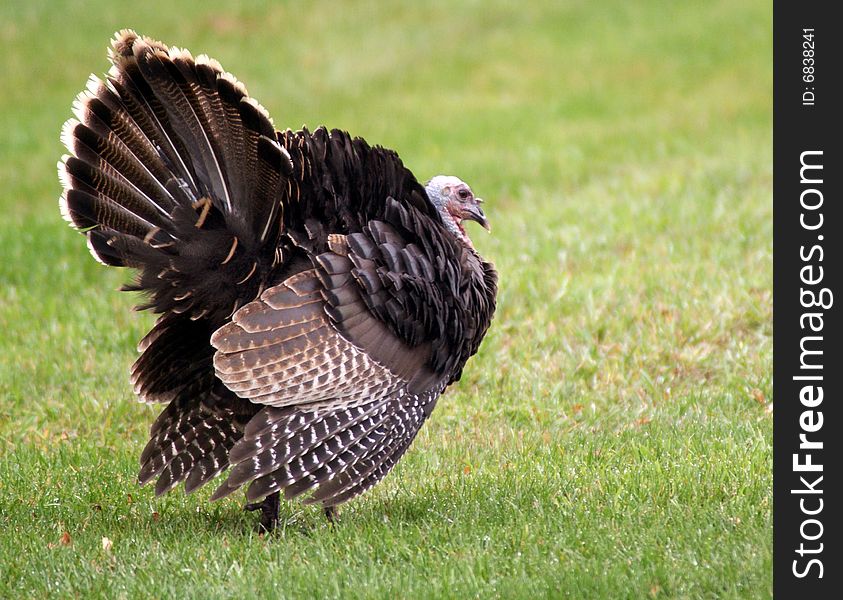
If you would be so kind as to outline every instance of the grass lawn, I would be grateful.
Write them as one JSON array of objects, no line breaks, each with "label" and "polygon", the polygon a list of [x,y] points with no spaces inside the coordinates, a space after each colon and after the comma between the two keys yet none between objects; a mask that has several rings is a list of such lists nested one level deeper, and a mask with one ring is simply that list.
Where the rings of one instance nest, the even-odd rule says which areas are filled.
[{"label": "grass lawn", "polygon": [[[770,2],[565,2],[365,3],[252,3],[238,8],[222,0],[188,3],[13,0],[0,5],[0,513],[0,597],[293,597],[758,598],[772,595],[772,48]],[[217,58],[268,108],[278,126],[333,125],[397,150],[421,180],[442,172],[461,176],[485,199],[494,234],[470,228],[478,248],[500,271],[499,309],[491,331],[459,383],[444,397],[407,456],[381,486],[345,506],[333,530],[316,508],[284,503],[281,532],[267,539],[251,532],[257,515],[242,513],[242,496],[209,504],[210,488],[186,497],[179,491],[160,499],[135,484],[139,455],[158,409],[134,402],[127,372],[153,316],[129,311],[138,298],[114,291],[130,274],[106,269],[89,257],[83,239],[59,219],[55,163],[62,154],[58,133],[89,73],[106,70],[105,48],[114,31],[125,26]]]}]

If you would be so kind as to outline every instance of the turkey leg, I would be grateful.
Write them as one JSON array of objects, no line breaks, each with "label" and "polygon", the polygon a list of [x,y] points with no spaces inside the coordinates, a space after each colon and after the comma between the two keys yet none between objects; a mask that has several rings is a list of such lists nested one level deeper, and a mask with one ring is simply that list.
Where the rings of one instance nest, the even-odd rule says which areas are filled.
[{"label": "turkey leg", "polygon": [[266,496],[263,501],[247,504],[243,510],[252,511],[261,510],[261,517],[257,532],[264,533],[272,532],[278,524],[280,503],[280,491]]}]

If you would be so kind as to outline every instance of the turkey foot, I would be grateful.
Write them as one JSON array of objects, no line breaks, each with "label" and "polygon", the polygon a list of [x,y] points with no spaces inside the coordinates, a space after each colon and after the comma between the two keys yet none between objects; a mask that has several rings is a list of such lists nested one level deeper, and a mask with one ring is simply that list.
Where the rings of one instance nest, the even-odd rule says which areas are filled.
[{"label": "turkey foot", "polygon": [[276,492],[266,497],[263,501],[247,504],[243,510],[252,511],[261,510],[261,516],[260,522],[257,528],[258,533],[268,533],[273,531],[276,527],[279,519],[280,497],[280,492]]}]

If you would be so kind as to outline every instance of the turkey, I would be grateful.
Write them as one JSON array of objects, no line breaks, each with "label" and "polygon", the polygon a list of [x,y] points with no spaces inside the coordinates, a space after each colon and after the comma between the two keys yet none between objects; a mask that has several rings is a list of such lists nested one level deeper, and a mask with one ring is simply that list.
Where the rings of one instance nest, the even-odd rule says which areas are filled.
[{"label": "turkey", "polygon": [[91,255],[105,265],[136,269],[136,280],[122,289],[145,293],[143,308],[161,315],[138,346],[140,356],[131,368],[131,382],[140,401],[166,405],[154,423],[140,459],[139,484],[156,480],[155,493],[162,494],[181,484],[189,494],[229,469],[211,499],[220,499],[244,487],[249,509],[261,511],[262,528],[271,529],[277,521],[280,495],[322,505],[329,518],[338,505],[366,491],[383,478],[407,450],[446,387],[457,380],[490,326],[496,304],[497,272],[477,253],[462,224],[470,219],[489,229],[479,198],[457,177],[438,175],[422,186],[394,152],[337,130],[277,131],[265,109],[217,62],[124,30],[117,33],[108,54],[112,65],[104,81],[92,75],[61,135],[69,153],[59,161],[61,215],[86,236]]}]

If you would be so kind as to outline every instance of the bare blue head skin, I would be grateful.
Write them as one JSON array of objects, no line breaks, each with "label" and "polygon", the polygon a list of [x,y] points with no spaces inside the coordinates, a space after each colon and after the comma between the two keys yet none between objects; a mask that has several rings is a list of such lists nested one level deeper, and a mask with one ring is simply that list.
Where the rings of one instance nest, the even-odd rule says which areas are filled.
[{"label": "bare blue head skin", "polygon": [[490,225],[480,206],[483,200],[474,196],[469,186],[457,177],[440,175],[432,178],[426,185],[426,191],[429,198],[437,208],[447,229],[469,247],[473,249],[473,245],[462,225],[463,220],[474,220],[490,232]]}]

